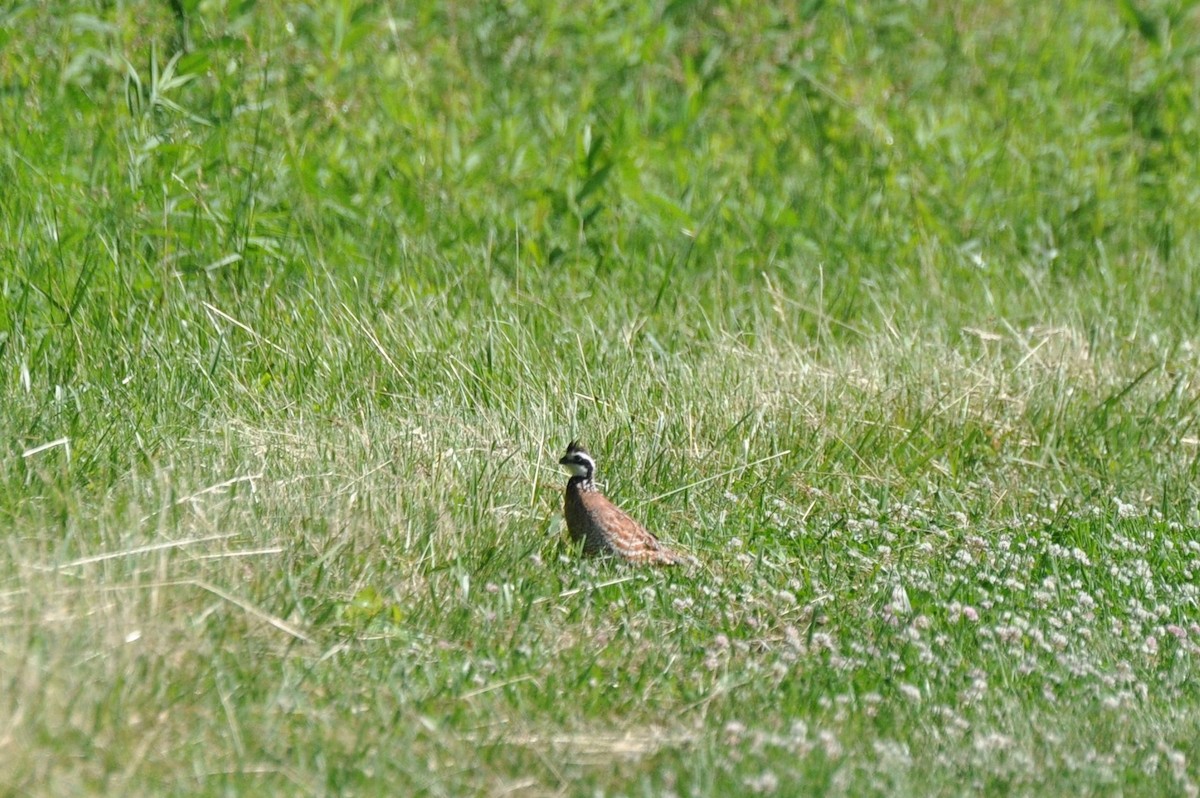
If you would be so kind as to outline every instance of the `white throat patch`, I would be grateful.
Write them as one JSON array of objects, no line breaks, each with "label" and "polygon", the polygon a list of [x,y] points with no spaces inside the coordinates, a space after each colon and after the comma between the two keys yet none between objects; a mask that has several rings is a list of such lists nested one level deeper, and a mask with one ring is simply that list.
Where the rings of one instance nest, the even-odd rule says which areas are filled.
[{"label": "white throat patch", "polygon": [[588,464],[577,462],[569,462],[562,465],[573,476],[582,477],[586,477],[592,469]]}]

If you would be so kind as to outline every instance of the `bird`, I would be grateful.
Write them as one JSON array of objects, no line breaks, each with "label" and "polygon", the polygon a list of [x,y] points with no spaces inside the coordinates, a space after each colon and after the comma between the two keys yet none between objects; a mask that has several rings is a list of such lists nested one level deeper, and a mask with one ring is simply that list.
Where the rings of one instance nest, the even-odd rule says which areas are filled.
[{"label": "bird", "polygon": [[615,505],[599,491],[595,483],[595,461],[588,451],[577,441],[571,441],[565,454],[559,461],[571,475],[564,493],[564,514],[570,538],[577,544],[582,542],[584,555],[612,557],[631,564],[648,565],[672,565],[695,564],[694,558],[680,554],[663,545],[657,537]]}]

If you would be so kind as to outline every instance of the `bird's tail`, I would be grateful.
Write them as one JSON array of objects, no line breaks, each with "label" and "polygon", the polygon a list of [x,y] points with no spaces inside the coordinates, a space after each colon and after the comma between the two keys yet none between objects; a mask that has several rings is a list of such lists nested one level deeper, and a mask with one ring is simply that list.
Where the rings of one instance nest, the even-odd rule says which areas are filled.
[{"label": "bird's tail", "polygon": [[694,567],[700,564],[699,560],[693,556],[680,553],[666,548],[663,548],[656,551],[651,563],[655,565],[684,566]]}]

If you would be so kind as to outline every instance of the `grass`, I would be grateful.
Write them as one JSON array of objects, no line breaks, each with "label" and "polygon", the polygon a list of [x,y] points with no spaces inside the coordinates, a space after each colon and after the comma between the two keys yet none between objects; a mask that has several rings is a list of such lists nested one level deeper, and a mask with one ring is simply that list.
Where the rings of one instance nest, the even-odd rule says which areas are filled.
[{"label": "grass", "polygon": [[[0,790],[7,794],[711,795],[1196,794],[1200,783],[1198,402],[1200,66],[1194,46],[1200,20],[1190,2],[951,3],[651,4],[257,4],[186,1],[172,4],[15,3],[0,14],[0,633]],[[610,494],[705,566],[693,572],[641,572],[579,559],[562,543],[560,453],[573,436],[591,446]]]}]

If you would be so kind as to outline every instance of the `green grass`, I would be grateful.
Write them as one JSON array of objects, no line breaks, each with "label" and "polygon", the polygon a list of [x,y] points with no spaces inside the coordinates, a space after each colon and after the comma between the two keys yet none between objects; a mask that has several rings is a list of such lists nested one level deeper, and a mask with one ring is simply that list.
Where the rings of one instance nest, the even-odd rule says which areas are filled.
[{"label": "green grass", "polygon": [[[1200,783],[1200,384],[1200,50],[1200,17],[1191,2],[644,3],[286,4],[183,1],[184,28],[166,3],[18,3],[0,12],[0,792],[5,794],[716,795],[1196,794]],[[574,436],[589,443],[610,495],[705,565],[694,572],[648,572],[577,559],[562,541],[560,453]]]}]

